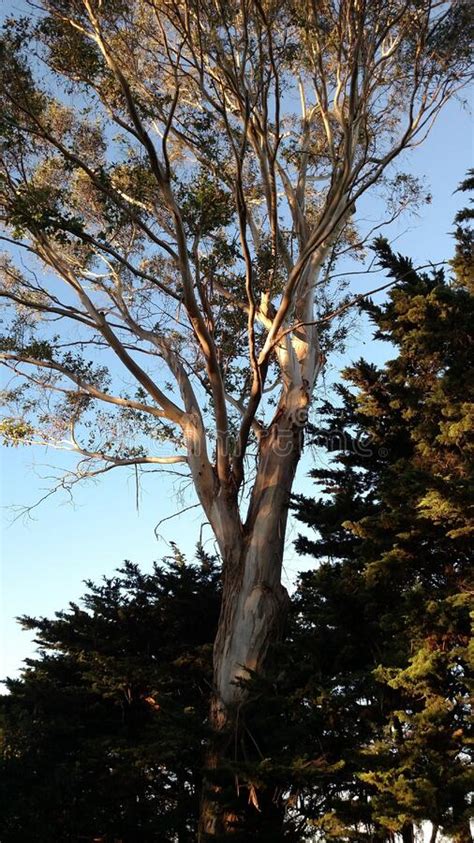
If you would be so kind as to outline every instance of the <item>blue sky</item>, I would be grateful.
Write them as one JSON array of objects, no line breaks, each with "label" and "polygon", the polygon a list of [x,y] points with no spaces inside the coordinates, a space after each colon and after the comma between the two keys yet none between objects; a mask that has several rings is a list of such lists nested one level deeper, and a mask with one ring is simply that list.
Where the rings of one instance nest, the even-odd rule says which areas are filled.
[{"label": "blue sky", "polygon": [[[194,502],[194,498],[165,475],[150,474],[142,488],[137,512],[134,476],[118,469],[96,483],[76,488],[72,505],[58,494],[50,498],[32,513],[33,520],[20,519],[13,522],[12,505],[34,503],[51,484],[43,477],[64,464],[57,453],[28,448],[3,448],[1,456],[1,500],[3,508],[3,527],[1,535],[2,619],[2,639],[0,677],[15,674],[24,658],[34,651],[30,633],[22,632],[14,620],[18,614],[49,615],[80,597],[84,590],[83,580],[111,573],[125,559],[131,559],[146,568],[169,552],[169,541],[174,540],[191,557],[202,521],[200,510],[195,508],[161,525],[158,540],[153,531],[158,522]],[[432,204],[424,207],[420,217],[399,220],[390,230],[390,239],[397,238],[397,249],[412,257],[416,265],[452,257],[452,241],[449,235],[454,215],[465,198],[453,192],[472,162],[472,121],[456,101],[447,106],[425,144],[404,159],[403,168],[424,179],[427,191],[433,194]],[[366,327],[362,326],[350,340],[345,356],[331,362],[333,370],[362,355],[372,360],[381,361],[388,348],[372,341]],[[298,530],[290,523],[285,560],[284,582],[287,586],[303,563],[292,550],[292,541]],[[311,466],[311,458],[305,457],[301,463],[294,490],[308,492],[311,487],[305,476]],[[358,292],[384,282],[382,276],[373,275],[368,278],[358,277],[353,290]],[[383,218],[383,208],[374,201],[366,206],[374,219]],[[212,538],[208,528],[204,528],[203,538],[212,549]]]}]

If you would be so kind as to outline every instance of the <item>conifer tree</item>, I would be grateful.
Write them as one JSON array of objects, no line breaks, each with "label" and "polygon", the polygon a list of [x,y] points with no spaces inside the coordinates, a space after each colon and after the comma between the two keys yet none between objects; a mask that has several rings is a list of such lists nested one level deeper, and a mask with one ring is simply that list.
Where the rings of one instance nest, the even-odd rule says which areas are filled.
[{"label": "conifer tree", "polygon": [[[412,261],[395,253],[382,238],[375,245],[379,261],[396,283],[383,305],[365,304],[378,338],[395,346],[396,353],[382,368],[360,360],[345,371],[346,384],[336,387],[336,400],[323,406],[321,426],[313,431],[316,442],[335,453],[329,466],[311,472],[323,494],[318,500],[297,497],[297,518],[316,531],[316,538],[299,537],[298,548],[319,560],[318,569],[302,575],[296,603],[307,622],[296,638],[297,650],[306,650],[310,665],[304,695],[311,699],[313,724],[321,723],[321,742],[330,759],[343,761],[338,789],[318,822],[329,839],[386,839],[389,832],[401,832],[405,841],[413,840],[413,825],[428,819],[454,840],[470,841],[468,742],[469,541],[473,532],[470,448],[473,426],[472,331],[474,299],[468,287],[472,274],[472,233],[467,210],[457,215],[455,277],[438,268],[427,274],[414,271]],[[365,824],[368,836],[363,838],[360,824]],[[471,177],[461,187],[473,187]]]},{"label": "conifer tree", "polygon": [[177,550],[165,566],[156,565],[148,575],[129,562],[114,576],[95,586],[91,581],[82,605],[72,604],[53,619],[24,617],[20,620],[25,629],[35,630],[39,656],[29,660],[20,678],[6,681],[8,694],[1,698],[0,711],[2,757],[0,764],[1,815],[0,832],[2,843],[66,841],[121,840],[125,843],[192,843],[196,838],[202,778],[202,746],[209,734],[206,726],[212,675],[212,644],[219,612],[219,574],[214,559],[199,551],[199,565],[189,565]]}]

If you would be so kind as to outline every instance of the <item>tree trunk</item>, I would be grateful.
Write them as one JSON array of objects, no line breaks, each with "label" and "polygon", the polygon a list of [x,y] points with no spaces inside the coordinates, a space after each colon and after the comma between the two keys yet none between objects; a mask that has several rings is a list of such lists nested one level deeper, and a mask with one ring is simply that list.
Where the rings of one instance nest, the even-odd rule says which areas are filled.
[{"label": "tree trunk", "polygon": [[409,822],[403,826],[401,833],[403,843],[415,843],[415,836],[413,823]]},{"label": "tree trunk", "polygon": [[[257,826],[264,826],[266,839],[279,841],[283,819],[283,807],[274,801],[274,794],[257,789],[249,782],[237,782],[230,768],[239,740],[239,713],[246,699],[246,689],[241,683],[249,678],[250,672],[263,673],[267,661],[270,644],[281,637],[289,603],[287,591],[281,584],[281,571],[290,492],[301,451],[306,401],[305,393],[301,389],[293,410],[279,409],[272,425],[260,439],[259,466],[243,534],[234,538],[233,546],[226,548],[224,556],[222,606],[214,650],[214,680],[216,693],[211,706],[211,724],[214,734],[213,744],[207,759],[208,780],[204,784],[199,841],[213,840],[242,833],[245,840],[262,839]],[[236,809],[224,804],[226,786],[234,789]]]},{"label": "tree trunk", "polygon": [[467,803],[467,798],[464,793],[459,791],[452,797],[453,820],[452,827],[453,831],[452,838],[454,843],[472,843],[473,839],[471,832],[471,825],[469,815],[469,807]]}]

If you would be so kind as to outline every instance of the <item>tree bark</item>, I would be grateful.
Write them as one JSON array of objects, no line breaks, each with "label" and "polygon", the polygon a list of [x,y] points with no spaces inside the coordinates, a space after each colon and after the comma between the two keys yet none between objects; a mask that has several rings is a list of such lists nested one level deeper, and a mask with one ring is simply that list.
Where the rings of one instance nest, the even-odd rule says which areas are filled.
[{"label": "tree bark", "polygon": [[[235,747],[238,743],[238,713],[246,698],[246,687],[242,684],[253,672],[262,673],[267,663],[270,644],[282,636],[289,602],[287,591],[281,584],[281,571],[290,493],[302,446],[302,433],[306,415],[307,398],[304,390],[297,390],[292,402],[279,409],[271,426],[261,437],[259,451],[259,466],[246,521],[241,535],[234,535],[233,547],[227,547],[224,555],[222,607],[214,649],[214,674],[215,694],[211,708],[211,725],[214,734],[213,745],[207,758],[208,779],[205,783],[202,804],[199,841],[216,840],[241,833],[252,840],[250,827],[264,822],[266,835],[273,829],[270,839],[277,841],[280,837],[284,813],[281,805],[275,804],[272,794],[254,789],[249,782],[239,785],[230,771],[230,763],[235,756]],[[222,801],[226,785],[234,788],[237,810],[227,807]]]},{"label": "tree bark", "polygon": [[415,843],[415,835],[413,823],[409,822],[403,826],[401,834],[402,834],[402,839],[403,843]]}]

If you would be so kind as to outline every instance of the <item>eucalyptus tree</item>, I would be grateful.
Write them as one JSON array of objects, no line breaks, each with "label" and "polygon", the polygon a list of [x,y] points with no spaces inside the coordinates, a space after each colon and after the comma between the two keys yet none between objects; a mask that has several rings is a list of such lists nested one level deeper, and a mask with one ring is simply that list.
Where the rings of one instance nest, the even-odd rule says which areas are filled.
[{"label": "eucalyptus tree", "polygon": [[[2,43],[2,217],[9,254],[2,258],[1,296],[9,312],[0,359],[19,381],[9,380],[3,398],[10,409],[1,426],[8,443],[45,443],[77,452],[79,469],[62,484],[123,466],[185,466],[223,557],[223,607],[214,649],[214,701],[210,717],[217,733],[226,734],[245,692],[241,679],[264,667],[267,651],[284,618],[287,596],[280,580],[288,502],[315,383],[325,360],[320,330],[340,308],[328,301],[327,277],[339,253],[357,245],[356,201],[384,179],[398,154],[421,143],[443,105],[465,85],[469,74],[468,11],[464,2],[428,0],[238,0],[227,2],[200,0],[40,0],[29,18],[6,21]],[[232,824],[206,806],[202,832],[215,836]],[[410,180],[393,177],[402,206],[410,197]],[[223,739],[207,762],[213,766],[227,749]]]}]

